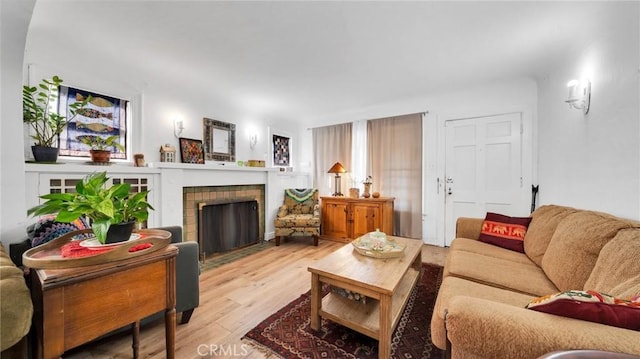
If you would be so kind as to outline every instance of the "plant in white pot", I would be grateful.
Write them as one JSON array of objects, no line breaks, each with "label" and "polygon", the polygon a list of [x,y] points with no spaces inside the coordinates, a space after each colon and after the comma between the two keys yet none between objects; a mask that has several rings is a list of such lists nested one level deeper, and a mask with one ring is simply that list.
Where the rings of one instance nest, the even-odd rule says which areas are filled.
[{"label": "plant in white pot", "polygon": [[30,129],[30,136],[34,141],[32,148],[34,159],[38,162],[57,162],[58,149],[56,141],[58,136],[62,133],[65,127],[77,114],[79,110],[87,106],[92,99],[90,95],[81,101],[74,102],[69,108],[72,117],[68,119],[64,116],[52,110],[52,105],[58,98],[58,89],[64,80],[54,75],[52,79],[43,79],[37,87],[23,86],[23,122],[29,125]]},{"label": "plant in white pot", "polygon": [[[128,240],[134,228],[136,222],[142,222],[148,219],[148,210],[153,208],[146,200],[148,191],[130,193],[130,184],[123,183],[114,185],[108,188],[104,186],[108,179],[105,172],[98,172],[86,176],[77,184],[75,193],[53,193],[40,196],[45,202],[28,210],[28,215],[34,216],[57,213],[56,222],[71,222],[84,215],[91,220],[91,227],[98,241],[102,244]],[[117,238],[113,238],[113,234],[120,231],[124,226],[124,232]]]}]

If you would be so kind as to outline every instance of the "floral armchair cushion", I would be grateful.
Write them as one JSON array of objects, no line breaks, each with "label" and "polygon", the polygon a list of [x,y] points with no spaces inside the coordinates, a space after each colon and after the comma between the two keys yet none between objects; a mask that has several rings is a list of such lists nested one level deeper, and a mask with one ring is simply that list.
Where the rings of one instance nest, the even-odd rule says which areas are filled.
[{"label": "floral armchair cushion", "polygon": [[276,235],[285,236],[300,234],[301,235],[318,235],[320,224],[320,212],[318,200],[319,195],[317,189],[285,189],[284,203],[279,209],[275,223]]}]

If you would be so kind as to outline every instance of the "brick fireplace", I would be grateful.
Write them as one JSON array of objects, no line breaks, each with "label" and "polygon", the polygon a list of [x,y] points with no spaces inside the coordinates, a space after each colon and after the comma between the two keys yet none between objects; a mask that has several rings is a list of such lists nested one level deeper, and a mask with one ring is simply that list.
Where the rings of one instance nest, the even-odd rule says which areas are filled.
[{"label": "brick fireplace", "polygon": [[200,204],[213,204],[222,201],[256,200],[258,203],[258,208],[259,240],[264,240],[265,226],[265,185],[261,184],[255,185],[239,185],[217,186],[203,186],[183,187],[183,206],[184,212],[183,216],[184,240],[191,241],[198,241],[198,209]]}]

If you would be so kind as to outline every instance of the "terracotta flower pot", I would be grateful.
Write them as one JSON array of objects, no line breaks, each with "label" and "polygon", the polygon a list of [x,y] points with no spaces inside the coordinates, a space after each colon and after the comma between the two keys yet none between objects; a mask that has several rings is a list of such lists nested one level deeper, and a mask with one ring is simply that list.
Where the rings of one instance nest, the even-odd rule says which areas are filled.
[{"label": "terracotta flower pot", "polygon": [[110,162],[111,151],[105,150],[90,150],[90,151],[92,162],[99,163],[105,163]]}]

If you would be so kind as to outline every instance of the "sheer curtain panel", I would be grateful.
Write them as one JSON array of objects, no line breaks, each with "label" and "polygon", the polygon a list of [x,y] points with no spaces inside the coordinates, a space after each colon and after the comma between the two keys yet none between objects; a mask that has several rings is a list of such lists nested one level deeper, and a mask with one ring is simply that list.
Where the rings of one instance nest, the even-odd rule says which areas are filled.
[{"label": "sheer curtain panel", "polygon": [[411,238],[422,238],[422,113],[372,120],[368,121],[368,159],[367,164],[368,172],[373,178],[372,192],[379,191],[383,197],[395,197],[394,210],[394,230],[396,235]]},{"label": "sheer curtain panel", "polygon": [[[334,163],[340,162],[349,173],[351,169],[352,123],[346,123],[337,125],[315,128],[312,129],[312,133],[314,153],[314,163],[313,167],[314,183],[314,187],[318,189],[321,196],[331,195],[334,191],[334,174],[326,173]],[[341,176],[341,182],[342,194],[348,189],[347,182],[348,174]]]}]

